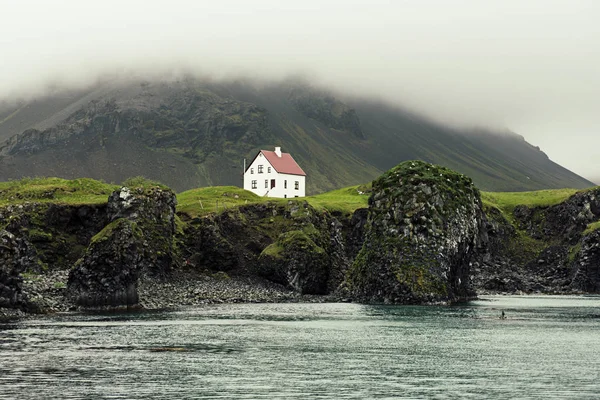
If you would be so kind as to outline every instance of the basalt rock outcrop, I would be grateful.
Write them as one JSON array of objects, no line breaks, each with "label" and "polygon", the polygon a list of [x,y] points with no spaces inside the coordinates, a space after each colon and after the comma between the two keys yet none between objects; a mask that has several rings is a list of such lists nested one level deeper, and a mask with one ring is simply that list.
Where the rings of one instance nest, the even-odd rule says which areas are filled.
[{"label": "basalt rock outcrop", "polygon": [[34,269],[38,267],[39,261],[34,248],[24,238],[16,236],[5,230],[0,230],[0,308],[28,308],[27,301],[23,295],[22,286],[22,278],[21,273],[29,269]]},{"label": "basalt rock outcrop", "polygon": [[93,237],[83,257],[77,261],[68,281],[68,295],[77,304],[90,307],[111,306],[126,306],[135,305],[138,301],[137,285],[141,274],[146,273],[154,275],[167,275],[178,261],[174,243],[176,226],[175,219],[176,198],[171,190],[154,186],[150,188],[139,187],[131,189],[124,187],[112,194],[109,198],[107,207],[108,225]]},{"label": "basalt rock outcrop", "polygon": [[348,276],[347,289],[353,298],[368,302],[403,303],[448,302],[463,300],[475,295],[469,286],[470,262],[476,250],[487,242],[485,219],[479,194],[470,178],[445,168],[418,161],[411,161],[400,164],[373,182],[363,245],[352,266]]},{"label": "basalt rock outcrop", "polygon": [[588,293],[600,293],[600,230],[595,230],[582,238],[579,250],[575,257],[572,265],[573,273],[573,278],[571,286],[575,289]]},{"label": "basalt rock outcrop", "polygon": [[341,223],[327,212],[320,212],[304,201],[290,200],[286,203],[270,202],[243,206],[214,215],[188,221],[184,234],[184,251],[186,262],[196,268],[239,273],[259,276],[293,289],[302,294],[325,294],[332,293],[344,278],[348,265]]},{"label": "basalt rock outcrop", "polygon": [[529,207],[521,205],[515,207],[511,217],[512,223],[499,210],[492,207],[487,207],[489,247],[473,261],[473,284],[478,291],[540,293],[570,293],[577,292],[596,293],[600,292],[600,278],[597,271],[600,265],[596,250],[600,245],[598,233],[593,230],[587,232],[588,226],[600,220],[600,189],[596,188],[579,192],[560,203],[552,206]]},{"label": "basalt rock outcrop", "polygon": [[565,201],[549,207],[542,207],[530,208],[526,206],[517,206],[514,211],[514,216],[519,228],[524,230],[533,238],[547,241],[552,240],[557,240],[573,244],[579,241],[588,224],[600,219],[600,189],[579,192],[569,198]]}]

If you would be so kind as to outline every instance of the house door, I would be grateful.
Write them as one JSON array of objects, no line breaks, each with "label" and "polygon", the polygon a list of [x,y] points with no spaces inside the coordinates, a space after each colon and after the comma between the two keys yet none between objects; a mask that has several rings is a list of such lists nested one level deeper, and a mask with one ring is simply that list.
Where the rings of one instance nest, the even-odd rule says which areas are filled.
[{"label": "house door", "polygon": [[271,187],[271,189],[275,187],[275,183],[276,181],[275,179],[271,179],[270,189]]}]

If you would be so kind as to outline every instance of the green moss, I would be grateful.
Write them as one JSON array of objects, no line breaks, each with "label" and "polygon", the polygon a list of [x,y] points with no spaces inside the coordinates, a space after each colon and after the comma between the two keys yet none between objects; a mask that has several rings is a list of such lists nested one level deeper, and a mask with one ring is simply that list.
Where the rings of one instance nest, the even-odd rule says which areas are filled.
[{"label": "green moss", "polygon": [[138,176],[129,178],[122,183],[122,186],[125,186],[131,189],[135,189],[140,188],[144,190],[144,192],[157,188],[165,190],[171,190],[169,187],[157,181],[148,179],[142,176]]},{"label": "green moss", "polygon": [[37,229],[29,229],[28,232],[29,237],[30,241],[35,242],[48,242],[52,241],[53,237],[52,233],[45,232],[41,230]]},{"label": "green moss", "polygon": [[430,293],[442,296],[447,296],[447,286],[443,280],[429,272],[428,268],[424,265],[420,264],[413,264],[405,263],[394,268],[394,274],[397,280],[408,287],[411,291],[413,293],[420,296],[430,294]]},{"label": "green moss", "polygon": [[133,233],[136,238],[141,238],[142,234],[141,230],[137,226],[137,224],[128,220],[124,218],[119,218],[106,226],[98,233],[91,238],[90,245],[102,242],[109,239],[112,235],[113,231],[122,227],[126,225],[130,225]]},{"label": "green moss", "polygon": [[229,275],[223,271],[219,271],[211,275],[211,277],[218,280],[229,280],[231,279]]},{"label": "green moss", "polygon": [[357,209],[368,207],[368,199],[372,189],[370,184],[365,185],[357,185],[336,190],[313,196],[307,197],[306,199],[311,205],[317,209],[323,209],[332,213],[351,214]]},{"label": "green moss", "polygon": [[547,248],[550,243],[532,238],[524,231],[520,230],[516,230],[515,235],[512,236],[506,246],[507,254],[514,260],[524,263],[537,257],[543,249]]},{"label": "green moss", "polygon": [[275,242],[265,248],[262,252],[260,257],[267,256],[274,258],[282,258],[287,250],[292,249],[296,251],[307,252],[318,254],[324,254],[325,250],[316,244],[314,240],[305,232],[301,230],[293,230],[281,234]]},{"label": "green moss", "polygon": [[279,243],[275,242],[266,247],[261,253],[260,256],[261,258],[266,256],[272,258],[279,259],[283,257],[284,249]]},{"label": "green moss", "polygon": [[589,234],[599,229],[600,229],[600,221],[595,221],[597,222],[590,223],[587,227],[585,231],[582,233],[585,235]]},{"label": "green moss", "polygon": [[272,199],[260,197],[249,191],[233,186],[218,186],[214,187],[210,187],[194,189],[177,194],[178,205],[177,211],[188,215],[191,217],[195,217],[217,212],[221,212],[246,204],[264,202]]},{"label": "green moss", "polygon": [[568,255],[568,259],[569,263],[573,263],[577,257],[577,256],[580,252],[582,247],[582,242],[580,241],[575,245],[570,247],[569,250]]},{"label": "green moss", "polygon": [[106,203],[109,195],[119,187],[99,181],[85,178],[70,180],[58,178],[24,178],[16,181],[0,182],[0,206],[15,204],[21,204],[25,202],[34,202],[64,204],[99,204]]},{"label": "green moss", "polygon": [[499,209],[508,221],[513,221],[513,212],[516,206],[523,205],[531,208],[536,207],[546,207],[559,204],[578,192],[576,189],[557,189],[553,190],[545,190],[525,192],[482,192],[481,197],[483,204],[489,206]]},{"label": "green moss", "polygon": [[56,289],[65,289],[66,287],[66,283],[64,282],[56,282],[53,284],[53,288]]}]

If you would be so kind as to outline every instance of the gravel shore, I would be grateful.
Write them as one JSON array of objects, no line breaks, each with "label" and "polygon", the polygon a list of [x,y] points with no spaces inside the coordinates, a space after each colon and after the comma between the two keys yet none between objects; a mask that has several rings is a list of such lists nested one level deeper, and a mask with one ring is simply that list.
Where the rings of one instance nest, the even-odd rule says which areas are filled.
[{"label": "gravel shore", "polygon": [[[254,303],[277,302],[325,302],[339,300],[331,296],[301,295],[288,288],[255,276],[244,276],[228,275],[222,272],[213,273],[206,271],[201,272],[190,270],[173,272],[170,277],[162,278],[147,276],[140,277],[138,286],[139,306],[143,309],[151,310],[216,303]],[[32,306],[33,312],[50,313],[81,310],[78,306],[70,302],[66,296],[66,290],[69,270],[54,270],[37,275],[26,275],[23,282],[23,292]],[[0,309],[0,321],[6,321],[23,317],[27,315],[21,311],[9,309]]]}]

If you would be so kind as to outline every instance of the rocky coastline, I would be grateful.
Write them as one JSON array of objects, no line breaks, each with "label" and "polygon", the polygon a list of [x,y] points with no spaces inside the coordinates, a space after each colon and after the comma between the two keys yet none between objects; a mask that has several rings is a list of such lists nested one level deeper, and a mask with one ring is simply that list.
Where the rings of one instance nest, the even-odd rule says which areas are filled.
[{"label": "rocky coastline", "polygon": [[317,209],[303,199],[246,204],[196,218],[177,211],[177,196],[167,187],[152,185],[122,187],[112,193],[104,205],[62,205],[45,202],[27,202],[0,208],[0,320],[8,320],[32,314],[78,310],[135,308],[160,309],[220,302],[303,302],[347,301],[390,304],[447,304],[469,300],[482,293],[538,293],[553,294],[598,293],[600,289],[600,230],[588,228],[600,220],[600,188],[583,191],[556,205],[540,207],[517,206],[511,216],[482,202],[479,192],[468,177],[442,167],[418,161],[406,161],[374,181],[368,207],[346,214]]}]

